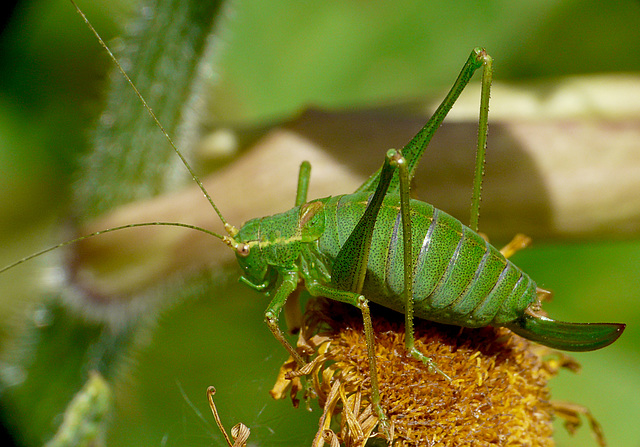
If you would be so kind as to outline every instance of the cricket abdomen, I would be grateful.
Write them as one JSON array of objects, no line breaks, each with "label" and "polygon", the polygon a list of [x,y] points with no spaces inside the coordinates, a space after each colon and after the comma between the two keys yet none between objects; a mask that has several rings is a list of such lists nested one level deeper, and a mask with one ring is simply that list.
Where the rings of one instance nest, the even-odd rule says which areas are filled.
[{"label": "cricket abdomen", "polygon": [[[424,202],[411,200],[414,309],[417,317],[433,321],[469,327],[492,325],[500,326],[522,316],[526,308],[537,299],[535,282],[476,233],[448,214]],[[403,298],[404,272],[402,228],[398,195],[388,195],[382,204],[375,226],[362,294],[373,302],[403,312],[405,307]],[[352,194],[332,198],[325,204],[326,220],[325,232],[318,242],[318,249],[332,261],[364,212],[370,194]]]}]

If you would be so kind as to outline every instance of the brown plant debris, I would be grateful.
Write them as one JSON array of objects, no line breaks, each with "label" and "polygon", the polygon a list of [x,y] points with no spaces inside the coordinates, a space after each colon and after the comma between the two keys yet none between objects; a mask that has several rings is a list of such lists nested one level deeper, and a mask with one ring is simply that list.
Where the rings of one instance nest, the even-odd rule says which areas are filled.
[{"label": "brown plant debris", "polygon": [[[465,329],[416,320],[416,347],[434,360],[442,371],[453,379],[449,382],[443,375],[430,373],[426,365],[404,353],[404,323],[401,315],[385,313],[384,318],[375,315],[382,313],[375,309],[373,319],[380,390],[383,410],[389,419],[394,446],[554,446],[552,420],[555,414],[563,418],[565,413],[551,402],[547,382],[562,368],[576,369],[580,366],[565,355],[529,342],[504,328]],[[318,334],[300,337],[299,347],[303,351],[315,350],[315,357],[299,371],[292,360],[284,364],[272,393],[273,398],[284,398],[288,392],[295,406],[298,402],[297,393],[305,389],[300,377],[307,377],[306,398],[317,397],[323,412],[313,446],[364,446],[368,439],[383,435],[374,431],[378,425],[378,418],[371,405],[368,362],[361,315],[350,306],[327,300],[317,300],[307,312],[303,334]],[[576,427],[575,419],[589,411],[569,411],[569,426]]]},{"label": "brown plant debris", "polygon": [[207,398],[216,424],[223,435],[228,446],[231,447],[246,447],[248,439],[250,435],[250,429],[242,423],[236,424],[231,430],[231,436],[230,438],[223,426],[220,418],[213,398],[216,392],[215,387],[209,386],[207,390]]}]

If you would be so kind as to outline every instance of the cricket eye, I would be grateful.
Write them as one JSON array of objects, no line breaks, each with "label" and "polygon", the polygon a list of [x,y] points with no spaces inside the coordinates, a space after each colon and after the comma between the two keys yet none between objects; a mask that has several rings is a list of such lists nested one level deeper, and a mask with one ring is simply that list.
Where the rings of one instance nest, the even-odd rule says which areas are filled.
[{"label": "cricket eye", "polygon": [[239,256],[246,257],[249,255],[250,251],[249,245],[247,244],[239,244],[236,250],[236,251]]}]

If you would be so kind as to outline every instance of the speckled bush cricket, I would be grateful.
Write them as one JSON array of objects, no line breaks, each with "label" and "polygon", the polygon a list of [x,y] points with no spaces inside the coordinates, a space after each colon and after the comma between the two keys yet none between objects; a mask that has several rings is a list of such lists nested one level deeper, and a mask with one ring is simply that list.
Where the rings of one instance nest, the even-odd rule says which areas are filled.
[{"label": "speckled bush cricket", "polygon": [[[305,197],[310,174],[306,168],[300,176],[295,208],[283,214],[248,222],[240,231],[225,223],[229,235],[222,236],[191,225],[159,222],[127,225],[106,230],[113,231],[129,227],[151,225],[183,226],[210,234],[221,239],[237,252],[245,283],[265,293],[272,300],[266,313],[268,324],[274,334],[301,364],[302,359],[284,338],[278,324],[278,316],[287,297],[302,281],[310,293],[352,303],[362,309],[371,352],[373,348],[373,335],[368,320],[367,299],[403,312],[407,315],[407,349],[437,370],[437,366],[412,348],[412,314],[430,320],[470,327],[491,325],[506,326],[530,339],[561,349],[578,350],[598,349],[614,341],[623,330],[623,325],[583,325],[555,322],[536,315],[538,303],[536,284],[476,234],[484,143],[486,135],[490,74],[489,59],[483,51],[475,50],[451,92],[429,122],[402,151],[390,152],[382,169],[353,194],[307,202]],[[471,228],[463,227],[460,222],[424,203],[409,200],[409,182],[422,152],[473,73],[483,65],[488,80],[484,85],[478,160],[475,179]],[[193,176],[224,222],[213,202],[195,176]],[[372,380],[375,376],[374,356],[370,354]]]}]

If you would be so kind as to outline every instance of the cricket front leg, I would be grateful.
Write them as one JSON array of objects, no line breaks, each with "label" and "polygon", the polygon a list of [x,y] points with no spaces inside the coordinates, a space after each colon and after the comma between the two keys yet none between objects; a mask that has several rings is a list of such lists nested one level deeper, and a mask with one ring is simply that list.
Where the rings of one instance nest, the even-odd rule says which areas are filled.
[{"label": "cricket front leg", "polygon": [[282,277],[282,281],[276,291],[274,296],[265,312],[265,321],[274,336],[290,354],[297,364],[299,368],[303,367],[306,363],[301,356],[285,337],[284,333],[280,327],[279,322],[280,313],[288,298],[297,288],[299,279],[299,275],[297,271],[292,270],[281,272]]}]

